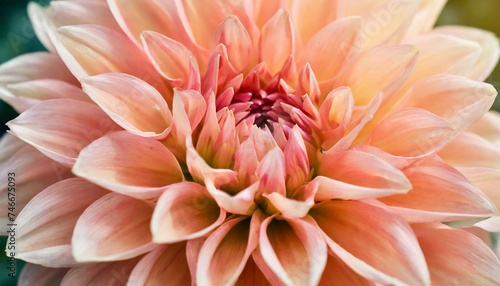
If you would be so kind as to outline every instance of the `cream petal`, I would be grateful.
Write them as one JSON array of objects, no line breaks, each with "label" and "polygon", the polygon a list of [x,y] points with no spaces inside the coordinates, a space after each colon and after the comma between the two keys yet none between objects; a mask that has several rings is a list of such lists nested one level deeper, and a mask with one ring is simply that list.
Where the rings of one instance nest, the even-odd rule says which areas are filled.
[{"label": "cream petal", "polygon": [[420,108],[431,112],[449,122],[457,132],[467,129],[471,124],[477,120],[490,109],[495,99],[497,92],[493,86],[489,84],[468,79],[464,77],[444,74],[425,78],[416,83],[402,101],[402,107],[407,107]]},{"label": "cream petal", "polygon": [[327,261],[327,248],[325,242],[319,229],[304,220],[298,219],[294,219],[278,218],[273,216],[265,219],[262,223],[259,236],[259,246],[258,251],[253,254],[254,260],[269,281],[274,285],[282,284],[291,285],[315,285],[319,282]]},{"label": "cream petal", "polygon": [[306,43],[322,28],[339,17],[343,12],[344,0],[325,0],[317,1],[299,0],[292,2],[291,13],[292,19],[303,42]]},{"label": "cream petal", "polygon": [[71,236],[75,225],[79,217],[88,206],[108,192],[80,178],[71,178],[54,184],[44,190],[33,198],[19,214],[16,220],[18,226],[16,242],[18,243],[16,258],[50,267],[69,267],[77,264],[72,256],[71,247]]},{"label": "cream petal", "polygon": [[129,279],[131,272],[140,260],[142,257],[137,257],[132,259],[106,263],[93,263],[73,268],[65,275],[60,285],[63,286],[86,285],[125,285]]},{"label": "cream petal", "polygon": [[369,145],[376,147],[388,153],[396,156],[411,157],[425,156],[438,151],[452,140],[455,131],[450,123],[426,110],[414,108],[407,108],[394,113],[385,118],[376,128],[369,139]]},{"label": "cream petal", "polygon": [[86,148],[80,152],[78,159],[73,168],[73,173],[94,183],[115,192],[142,199],[158,197],[168,185],[182,181],[183,177],[181,168],[174,156],[166,147],[156,140],[148,138],[140,137],[124,131],[109,134],[95,141]]},{"label": "cream petal", "polygon": [[22,286],[29,286],[33,285],[46,286],[60,285],[61,281],[68,271],[68,268],[49,268],[39,265],[28,263],[23,266],[21,271],[17,285]]},{"label": "cream petal", "polygon": [[276,13],[264,26],[261,31],[259,42],[259,59],[267,64],[266,65],[269,72],[273,75],[280,71],[289,57],[294,53],[294,31],[289,14],[286,10],[280,8]]},{"label": "cream petal", "polygon": [[[15,180],[16,189],[15,204],[15,209],[9,210],[9,200],[8,189],[8,179],[5,179],[0,185],[0,234],[6,235],[9,228],[6,224],[14,222],[15,217],[7,215],[9,211],[17,217],[19,213],[34,196],[49,186],[59,181],[70,177],[71,175],[68,169],[55,162],[48,158],[31,146],[26,146],[18,150],[5,165],[0,173],[4,178],[13,177]],[[14,175],[9,175],[9,173],[14,173]]]},{"label": "cream petal", "polygon": [[387,162],[377,156],[364,152],[355,150],[351,150],[335,155],[330,155],[326,154],[320,159],[320,163],[318,169],[318,176],[312,182],[317,183],[319,187],[315,197],[316,200],[343,199],[359,199],[379,197],[395,194],[400,194],[408,192],[411,188],[411,183],[400,170],[397,169]]},{"label": "cream petal", "polygon": [[81,79],[83,91],[93,100],[119,125],[129,132],[140,136],[158,139],[164,138],[170,131],[172,120],[172,115],[167,104],[160,93],[154,88],[145,82],[133,76],[120,73],[107,73]]},{"label": "cream petal", "polygon": [[497,111],[491,110],[486,113],[479,119],[471,125],[468,131],[475,133],[488,140],[497,144],[500,145],[500,115]]},{"label": "cream petal", "polygon": [[496,207],[498,209],[500,209],[500,192],[498,191],[498,187],[500,183],[500,171],[499,169],[476,167],[462,167],[458,170],[464,175],[479,189],[485,194]]},{"label": "cream petal", "polygon": [[[354,201],[326,201],[316,205],[310,212],[310,214],[324,233],[330,250],[355,271],[362,276],[377,283],[395,285],[429,285],[429,274],[424,257],[412,230],[404,219],[393,213],[371,205]],[[366,245],[370,245],[370,251],[366,251]]]},{"label": "cream petal", "polygon": [[214,44],[216,45],[220,43],[224,44],[227,48],[228,58],[234,68],[238,71],[243,71],[248,65],[251,57],[252,45],[249,34],[239,19],[235,16],[229,16],[224,22],[220,24],[215,32],[214,39]]},{"label": "cream petal", "polygon": [[343,285],[350,285],[355,286],[372,285],[372,286],[376,285],[375,283],[366,279],[355,272],[348,266],[338,257],[334,255],[330,254],[328,258],[326,266],[318,286]]},{"label": "cream petal", "polygon": [[498,273],[500,273],[500,262],[491,249],[477,237],[465,231],[445,228],[436,229],[426,228],[419,235],[417,231],[419,243],[425,256],[431,275],[431,282],[436,285],[450,285],[456,283],[460,283],[466,285],[494,285],[498,283]]},{"label": "cream petal", "polygon": [[86,102],[92,102],[88,96],[79,88],[73,85],[63,81],[54,79],[40,79],[38,80],[32,80],[16,83],[6,85],[5,88],[0,88],[0,98],[13,107],[19,113],[21,113],[43,101],[52,99],[63,98],[78,100]]},{"label": "cream petal", "polygon": [[56,55],[45,52],[36,52],[19,56],[0,65],[0,83],[1,85],[39,79],[58,79],[73,84],[77,84],[78,82],[70,72],[61,59]]},{"label": "cream petal", "polygon": [[361,24],[361,19],[358,17],[348,17],[332,22],[320,30],[307,44],[300,62],[304,64],[309,63],[314,71],[317,79],[320,83],[328,80],[334,78],[351,58],[352,56],[356,55],[360,48],[358,41]]},{"label": "cream petal", "polygon": [[227,221],[211,234],[204,243],[200,251],[198,260],[196,276],[197,284],[204,285],[233,285],[241,274],[245,266],[247,261],[258,244],[258,230],[262,219],[257,212],[251,220],[246,217],[238,217]]},{"label": "cream petal", "polygon": [[500,56],[499,40],[495,34],[475,28],[455,26],[442,26],[435,29],[432,33],[450,35],[467,40],[473,41],[479,44],[482,48],[481,54],[478,59],[473,68],[467,76],[470,78],[483,81],[489,76],[497,64]]},{"label": "cream petal", "polygon": [[71,243],[75,260],[79,262],[88,262],[95,261],[97,262],[129,259],[150,251],[156,246],[152,244],[152,236],[149,227],[150,220],[153,213],[153,206],[145,202],[129,197],[114,193],[110,193],[97,200],[88,207],[79,218],[74,229]]},{"label": "cream petal", "polygon": [[412,189],[406,194],[391,196],[378,199],[387,205],[395,207],[395,211],[401,214],[406,220],[410,222],[451,221],[475,218],[484,218],[492,216],[496,211],[495,207],[481,191],[473,186],[460,172],[445,163],[435,160],[429,159],[407,168],[403,172],[412,184]]},{"label": "cream petal", "polygon": [[66,166],[73,166],[80,151],[90,143],[111,131],[119,129],[100,108],[92,104],[80,101],[68,99],[53,99],[41,103],[23,113],[13,120],[7,123],[12,133],[24,141],[38,149],[41,152],[52,159]]},{"label": "cream petal", "polygon": [[205,235],[220,225],[226,219],[226,211],[221,210],[204,186],[191,182],[183,182],[168,186],[158,200],[153,215],[151,222],[151,230],[153,234],[153,240],[157,243],[171,243],[196,238]]},{"label": "cream petal", "polygon": [[447,1],[448,0],[424,0],[420,2],[420,6],[418,11],[411,21],[411,24],[406,33],[406,38],[411,38],[411,37],[429,32],[434,26],[439,16]]},{"label": "cream petal", "polygon": [[146,255],[136,265],[131,273],[127,283],[128,286],[141,285],[161,285],[165,283],[165,279],[168,279],[168,283],[172,285],[191,285],[191,280],[189,270],[186,258],[186,242],[160,246]]},{"label": "cream petal", "polygon": [[284,1],[282,0],[275,1],[257,0],[244,0],[245,8],[249,14],[253,17],[253,20],[259,29],[260,31],[266,23],[273,17],[280,8],[285,8]]},{"label": "cream petal", "polygon": [[477,167],[496,168],[500,168],[500,150],[498,146],[474,133],[468,132],[464,132],[460,134],[444,148],[438,153],[443,160],[451,165],[461,167]]}]

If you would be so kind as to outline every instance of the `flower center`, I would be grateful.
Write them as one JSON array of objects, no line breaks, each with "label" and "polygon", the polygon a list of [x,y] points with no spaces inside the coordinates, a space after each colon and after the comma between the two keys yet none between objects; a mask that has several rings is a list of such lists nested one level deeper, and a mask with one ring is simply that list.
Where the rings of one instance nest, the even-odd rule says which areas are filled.
[{"label": "flower center", "polygon": [[251,91],[238,90],[240,91],[236,92],[230,105],[246,105],[247,107],[245,111],[241,111],[247,114],[241,119],[245,119],[250,117],[254,117],[254,124],[261,128],[265,128],[267,125],[272,131],[272,122],[278,122],[278,116],[274,110],[273,106],[276,102],[280,95],[276,93],[269,93],[265,90]]}]

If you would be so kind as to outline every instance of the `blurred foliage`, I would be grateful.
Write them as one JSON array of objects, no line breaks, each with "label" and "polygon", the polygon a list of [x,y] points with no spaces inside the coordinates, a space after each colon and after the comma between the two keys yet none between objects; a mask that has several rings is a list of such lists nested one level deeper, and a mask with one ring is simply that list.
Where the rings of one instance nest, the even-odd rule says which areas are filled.
[{"label": "blurred foliage", "polygon": [[[14,57],[25,53],[42,50],[44,49],[36,37],[26,12],[26,7],[29,0],[0,0],[0,64]],[[498,11],[500,11],[500,0],[449,0],[447,5],[438,22],[438,25],[462,25],[476,27],[492,31],[500,36],[500,21],[498,18]],[[16,113],[8,106],[4,103],[0,101],[1,135],[5,130],[5,122],[15,117]],[[15,281],[7,276],[7,261],[5,256],[0,256],[0,285],[15,285]],[[493,74],[486,80],[496,86],[497,90],[500,90],[500,67],[497,67]],[[4,247],[6,239],[2,237],[0,240],[0,247]],[[500,111],[500,100],[497,100],[495,107]],[[49,0],[37,0],[42,4],[47,4]],[[17,271],[20,271],[23,262],[19,262]]]}]

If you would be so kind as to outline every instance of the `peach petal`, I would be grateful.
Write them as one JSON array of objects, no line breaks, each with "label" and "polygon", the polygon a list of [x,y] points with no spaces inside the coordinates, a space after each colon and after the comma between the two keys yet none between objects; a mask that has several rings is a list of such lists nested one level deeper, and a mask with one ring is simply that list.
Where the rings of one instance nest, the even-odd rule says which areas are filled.
[{"label": "peach petal", "polygon": [[413,188],[406,194],[392,196],[378,199],[387,205],[395,207],[395,211],[401,214],[408,222],[450,221],[477,218],[484,218],[492,216],[496,211],[495,207],[481,191],[473,186],[459,171],[444,163],[434,160],[428,159],[416,165],[405,169],[404,173],[411,183]]},{"label": "peach petal", "polygon": [[1,138],[0,141],[0,150],[2,150],[2,153],[0,155],[0,170],[4,170],[6,165],[8,162],[16,152],[27,145],[25,142],[19,139],[15,136],[9,133],[4,133]]},{"label": "peach petal", "polygon": [[284,150],[284,157],[286,173],[286,177],[287,179],[286,184],[287,190],[292,191],[292,192],[297,189],[305,183],[310,177],[309,173],[310,171],[310,166],[307,152],[303,137],[300,133],[300,130],[298,126],[294,126],[289,134],[289,139]]},{"label": "peach petal", "polygon": [[268,21],[277,13],[280,8],[284,8],[284,0],[273,1],[259,0],[252,0],[250,1],[245,1],[245,7],[248,13],[252,16],[255,23],[260,31]]},{"label": "peach petal", "polygon": [[177,87],[183,89],[187,89],[200,90],[200,73],[197,61],[193,54],[184,45],[169,38],[159,33],[152,31],[146,31],[141,34],[142,41],[146,54],[156,69],[164,78],[168,80],[173,87]]},{"label": "peach petal", "polygon": [[327,261],[327,250],[325,242],[319,229],[305,221],[300,219],[289,219],[272,216],[265,219],[262,223],[260,231],[259,244],[259,250],[253,254],[254,260],[271,284],[304,285],[315,285],[319,282]]},{"label": "peach petal", "polygon": [[[8,173],[15,173],[16,193],[16,206],[13,212],[16,217],[19,213],[34,196],[49,186],[56,182],[70,177],[71,175],[67,168],[53,161],[31,146],[25,146],[12,155],[12,158],[3,166],[5,166],[0,173],[4,178],[8,178]],[[14,218],[8,216],[8,179],[0,184],[0,234],[6,235],[9,228],[7,224],[13,222]]]},{"label": "peach petal", "polygon": [[22,286],[28,286],[32,285],[47,286],[60,285],[61,281],[68,271],[68,268],[49,268],[39,265],[28,263],[26,263],[21,271],[17,285]]},{"label": "peach petal", "polygon": [[306,46],[302,57],[300,63],[309,63],[314,71],[318,81],[323,82],[335,77],[353,55],[357,54],[360,48],[357,43],[361,26],[361,19],[358,17],[348,17],[333,22],[324,27],[317,33],[312,38]]},{"label": "peach petal", "polygon": [[420,6],[417,13],[413,18],[411,24],[408,29],[405,37],[408,38],[429,32],[434,26],[439,16],[447,1],[448,0],[424,0],[420,2]]},{"label": "peach petal", "polygon": [[500,151],[498,146],[474,133],[468,132],[464,132],[460,134],[444,148],[439,152],[439,156],[445,161],[451,165],[459,167],[475,167],[496,168],[500,168]]},{"label": "peach petal", "polygon": [[[200,250],[197,267],[197,284],[216,285],[230,285],[234,284],[243,270],[247,261],[258,244],[258,231],[261,219],[257,218],[259,214],[254,214],[252,221],[246,217],[239,217],[229,220],[222,225],[208,237]],[[221,272],[220,269],[226,269]]]},{"label": "peach petal", "polygon": [[500,170],[498,169],[479,167],[460,167],[459,171],[464,175],[478,188],[494,203],[497,209],[500,209],[500,193],[498,190],[498,186],[500,182]]},{"label": "peach petal", "polygon": [[[322,28],[339,17],[342,13],[344,2],[343,0],[333,0],[335,1],[325,0],[317,1],[313,2],[305,0],[300,0],[296,1],[293,1],[291,11],[292,19],[297,28],[297,30],[301,38],[302,42],[306,43]],[[314,14],[314,17],[310,16]]]},{"label": "peach petal", "polygon": [[88,285],[125,285],[129,279],[131,272],[140,260],[142,257],[137,257],[132,259],[106,263],[92,263],[70,269],[64,277],[61,283],[61,286]]},{"label": "peach petal", "polygon": [[316,200],[324,200],[337,198],[344,199],[357,199],[381,197],[393,194],[400,194],[408,192],[411,188],[411,183],[400,170],[397,169],[387,162],[377,156],[364,152],[355,150],[351,150],[337,155],[324,155],[320,160],[320,164],[318,170],[318,176],[311,181],[317,183],[319,187],[315,197]]},{"label": "peach petal", "polygon": [[225,21],[220,24],[215,32],[214,39],[214,44],[216,45],[220,43],[224,44],[227,48],[228,58],[234,68],[238,71],[243,71],[248,65],[251,54],[252,44],[248,32],[238,18],[234,16],[229,16]]},{"label": "peach petal", "polygon": [[[259,43],[259,59],[265,63],[270,73],[273,75],[282,69],[289,56],[293,54],[294,50],[294,32],[290,17],[287,11],[283,9],[279,9],[276,13],[262,28]],[[281,43],[278,45],[275,43]]]},{"label": "peach petal", "polygon": [[452,125],[445,120],[437,116],[426,110],[414,108],[407,108],[394,113],[385,118],[376,128],[369,139],[369,145],[380,149],[390,154],[397,156],[415,157],[428,155],[438,151],[452,140],[455,131]]},{"label": "peach petal", "polygon": [[468,131],[475,133],[488,140],[498,145],[497,143],[500,143],[500,115],[497,111],[491,110],[483,115],[481,118],[471,125]]},{"label": "peach petal", "polygon": [[251,285],[268,286],[272,286],[272,284],[268,281],[264,275],[260,270],[253,260],[253,258],[249,258],[246,265],[237,281],[236,280],[235,286],[246,286]]},{"label": "peach petal", "polygon": [[158,197],[168,185],[182,181],[183,177],[181,167],[171,152],[159,142],[153,139],[136,136],[124,131],[109,134],[95,141],[86,148],[80,152],[78,159],[73,168],[73,173],[94,183],[115,192],[143,199]]},{"label": "peach petal", "polygon": [[167,104],[160,93],[154,88],[145,82],[135,77],[126,74],[118,73],[107,73],[94,76],[82,78],[82,89],[86,93],[118,124],[130,133],[145,137],[160,139],[168,135],[172,122],[172,116]]},{"label": "peach petal", "polygon": [[153,234],[153,240],[157,243],[171,243],[196,238],[205,235],[220,225],[226,219],[226,211],[221,210],[204,186],[191,182],[183,182],[168,186],[158,200],[153,215],[151,222],[151,230]]},{"label": "peach petal", "polygon": [[470,78],[483,81],[489,76],[497,64],[500,56],[499,41],[495,34],[474,28],[454,26],[442,26],[435,29],[432,33],[450,35],[467,40],[473,41],[479,44],[482,48],[481,55],[471,71],[467,76]]},{"label": "peach petal", "polygon": [[136,265],[131,273],[127,283],[128,286],[137,285],[162,285],[167,277],[168,283],[172,285],[187,285],[191,284],[191,280],[188,266],[186,258],[186,243],[178,243],[176,244],[158,246],[157,248],[146,255]]},{"label": "peach petal", "polygon": [[283,152],[279,147],[276,147],[270,151],[264,157],[257,168],[256,173],[259,178],[259,188],[258,195],[263,194],[270,194],[274,192],[279,193],[284,196],[286,195],[286,186],[285,182],[286,172],[285,160]]},{"label": "peach petal", "polygon": [[[316,205],[311,211],[310,214],[324,233],[328,245],[331,251],[356,272],[367,279],[383,284],[401,285],[405,284],[420,285],[429,285],[429,274],[424,257],[420,249],[416,238],[412,230],[404,219],[394,214],[380,208],[359,202],[351,201],[326,201]],[[370,245],[370,251],[365,251],[366,245]]]},{"label": "peach petal", "polygon": [[318,185],[315,183],[310,183],[298,189],[290,198],[286,197],[279,193],[275,192],[268,194],[262,195],[269,200],[275,208],[279,211],[282,216],[290,218],[301,218],[306,216],[308,212],[314,204],[315,195],[318,189]]},{"label": "peach petal", "polygon": [[155,248],[155,246],[152,242],[152,237],[149,227],[150,220],[153,213],[153,207],[145,202],[129,197],[113,193],[104,196],[93,203],[85,210],[76,223],[71,242],[75,260],[79,262],[104,261],[124,260],[138,256]]},{"label": "peach petal", "polygon": [[500,273],[500,262],[491,249],[477,237],[465,231],[445,228],[437,229],[426,228],[421,234],[417,233],[419,242],[426,259],[430,271],[432,283],[438,285],[448,285],[459,282],[465,285],[495,285],[498,281],[498,273]]},{"label": "peach petal", "polygon": [[76,264],[71,251],[71,236],[75,225],[79,217],[88,206],[101,197],[105,195],[107,191],[80,178],[73,178],[61,181],[50,186],[34,197],[18,215],[16,221],[18,227],[16,240],[18,244],[16,258],[50,267],[69,267]]},{"label": "peach petal", "polygon": [[[103,136],[108,132],[119,129],[100,108],[92,104],[80,101],[68,99],[55,99],[40,103],[28,111],[24,112],[16,118],[7,123],[13,134],[29,144],[34,146],[41,152],[52,159],[66,166],[73,166],[80,151],[86,146],[96,139]],[[50,118],[53,120],[46,120]]]},{"label": "peach petal", "polygon": [[343,285],[364,286],[371,285],[373,286],[377,284],[364,278],[355,272],[348,266],[347,266],[338,256],[329,254],[326,266],[320,281],[318,285],[320,286],[339,285]]}]

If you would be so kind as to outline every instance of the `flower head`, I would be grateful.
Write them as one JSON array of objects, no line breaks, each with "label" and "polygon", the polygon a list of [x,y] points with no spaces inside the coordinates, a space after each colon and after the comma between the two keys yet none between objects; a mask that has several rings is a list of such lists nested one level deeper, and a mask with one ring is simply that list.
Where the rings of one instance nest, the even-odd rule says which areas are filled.
[{"label": "flower head", "polygon": [[[468,129],[489,110],[497,93],[491,85],[482,82],[496,65],[499,54],[498,39],[484,31],[459,27],[432,28],[444,1],[389,0],[385,1],[223,1],[186,0],[138,2],[111,0],[105,1],[55,1],[45,8],[30,3],[29,11],[38,36],[50,52],[22,56],[0,66],[0,96],[21,113],[8,124],[10,132],[25,143],[8,134],[2,141],[11,159],[1,161],[7,172],[18,171],[23,192],[18,218],[18,258],[50,268],[54,280],[66,285],[110,284],[112,280],[131,285],[266,285],[349,285],[354,284],[417,285],[465,283],[492,284],[500,272],[500,263],[492,250],[481,240],[487,232],[500,231],[495,195],[476,180],[481,172],[498,174],[498,151]],[[24,281],[34,281],[43,266],[29,265],[23,274]],[[471,160],[479,149],[481,159]]]}]

